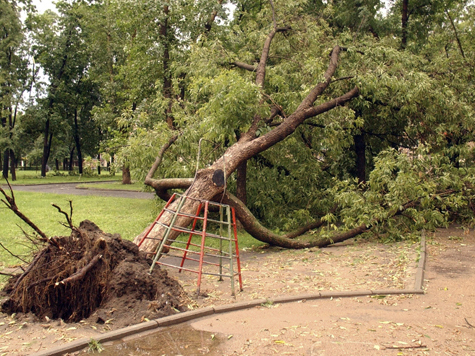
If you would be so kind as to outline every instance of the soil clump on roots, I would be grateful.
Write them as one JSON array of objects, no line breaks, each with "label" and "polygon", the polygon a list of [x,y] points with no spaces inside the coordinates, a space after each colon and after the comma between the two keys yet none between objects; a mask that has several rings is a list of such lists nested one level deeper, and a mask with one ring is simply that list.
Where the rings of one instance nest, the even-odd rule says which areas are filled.
[{"label": "soil clump on roots", "polygon": [[152,319],[187,310],[184,306],[185,294],[180,284],[168,275],[166,271],[157,267],[149,274],[151,260],[146,257],[133,242],[121,239],[119,235],[104,233],[92,222],[85,220],[66,237],[53,237],[42,250],[38,252],[31,263],[20,276],[12,278],[2,292],[6,300],[2,300],[2,311],[9,314],[16,313],[32,313],[41,320],[48,319],[61,319],[67,322],[77,322],[88,318],[92,322],[103,323],[112,320],[116,328],[137,323],[146,319]]}]

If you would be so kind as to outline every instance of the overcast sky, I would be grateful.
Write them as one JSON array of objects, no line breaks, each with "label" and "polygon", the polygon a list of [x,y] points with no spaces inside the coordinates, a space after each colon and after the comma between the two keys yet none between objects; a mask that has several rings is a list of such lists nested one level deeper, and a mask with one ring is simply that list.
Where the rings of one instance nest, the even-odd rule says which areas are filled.
[{"label": "overcast sky", "polygon": [[46,9],[55,10],[55,5],[53,4],[53,0],[33,0],[33,4],[36,6],[39,13],[43,13]]}]

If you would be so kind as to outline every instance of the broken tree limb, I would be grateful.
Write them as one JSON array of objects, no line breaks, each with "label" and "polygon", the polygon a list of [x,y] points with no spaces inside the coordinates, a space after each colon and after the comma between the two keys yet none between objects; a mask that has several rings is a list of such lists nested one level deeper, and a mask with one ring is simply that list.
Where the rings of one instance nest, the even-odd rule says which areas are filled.
[{"label": "broken tree limb", "polygon": [[426,348],[427,346],[423,344],[420,344],[416,345],[404,345],[406,346],[400,345],[390,345],[392,346],[381,345],[385,348],[383,349],[413,349],[422,348]]},{"label": "broken tree limb", "polygon": [[227,192],[223,201],[235,208],[236,215],[244,228],[249,234],[258,240],[269,244],[285,248],[295,249],[299,249],[315,247],[323,247],[352,238],[369,230],[364,224],[355,228],[331,237],[331,239],[326,237],[319,237],[316,235],[311,235],[309,240],[304,241],[294,239],[299,236],[304,237],[306,232],[321,227],[324,223],[320,220],[310,223],[292,232],[282,235],[277,234],[263,226],[253,215],[246,206],[233,195]]},{"label": "broken tree limb", "polygon": [[231,64],[239,68],[249,71],[253,72],[257,70],[257,66],[248,64],[243,62],[237,61],[233,62]]},{"label": "broken tree limb", "polygon": [[57,286],[60,284],[64,284],[78,280],[83,278],[89,270],[90,270],[102,259],[102,255],[96,255],[88,264],[75,273],[59,282],[56,282],[55,285]]},{"label": "broken tree limb", "polygon": [[2,202],[14,213],[27,224],[40,236],[41,236],[40,241],[47,242],[48,238],[45,233],[40,230],[36,225],[18,209],[15,198],[13,190],[10,184],[7,179],[7,183],[9,187],[11,196],[9,196],[0,186],[0,191],[6,199],[1,199]]}]

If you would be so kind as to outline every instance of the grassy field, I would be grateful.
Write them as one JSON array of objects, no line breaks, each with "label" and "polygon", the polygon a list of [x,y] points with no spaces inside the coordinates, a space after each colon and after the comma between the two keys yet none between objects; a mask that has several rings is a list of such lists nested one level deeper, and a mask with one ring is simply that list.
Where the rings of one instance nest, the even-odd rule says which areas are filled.
[{"label": "grassy field", "polygon": [[[23,192],[17,191],[15,195],[19,209],[43,231],[49,236],[62,235],[69,235],[69,230],[59,223],[65,222],[64,216],[51,206],[51,202],[61,206],[64,211],[69,211],[69,200],[73,200],[73,223],[77,226],[83,220],[87,219],[96,223],[103,231],[111,233],[119,233],[123,238],[131,239],[142,231],[158,214],[155,200],[114,198],[106,197],[61,195]],[[0,206],[0,242],[17,254],[27,254],[26,240],[17,224],[30,233],[30,228],[19,218],[4,206]],[[0,249],[0,268],[16,263],[17,261],[2,249]]]},{"label": "grassy field", "polygon": [[[40,171],[17,171],[17,180],[13,181],[9,180],[11,185],[36,184],[68,183],[78,182],[79,183],[97,181],[117,181],[121,180],[121,174],[110,175],[107,171],[102,174],[100,175],[83,176],[75,175],[69,175],[68,172],[61,172],[61,175],[58,175],[54,172],[48,172],[45,177],[41,177]],[[6,180],[0,175],[0,184],[6,184]]]},{"label": "grassy field", "polygon": [[[78,226],[80,222],[86,219],[90,220],[97,224],[103,231],[111,233],[119,233],[124,239],[131,239],[143,231],[148,224],[158,215],[160,208],[154,200],[116,198],[104,197],[61,195],[24,192],[18,191],[15,195],[19,209],[43,231],[49,236],[69,235],[69,229],[60,224],[65,222],[64,216],[51,206],[51,202],[58,205],[65,211],[69,212],[69,200],[73,200],[73,224]],[[0,242],[15,254],[28,257],[30,253],[29,243],[23,235],[20,226],[28,232],[32,231],[25,223],[2,204],[0,208]],[[264,245],[243,231],[238,237],[240,249]],[[0,247],[0,271],[5,267],[15,265],[20,262]],[[199,243],[199,238],[194,238],[195,243]]]}]

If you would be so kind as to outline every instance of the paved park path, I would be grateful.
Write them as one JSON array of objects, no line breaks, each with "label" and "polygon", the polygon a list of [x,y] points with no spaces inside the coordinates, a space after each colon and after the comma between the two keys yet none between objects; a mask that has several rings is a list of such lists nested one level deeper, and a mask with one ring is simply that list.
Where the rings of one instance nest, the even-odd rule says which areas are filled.
[{"label": "paved park path", "polygon": [[[83,183],[63,183],[59,184],[51,184],[29,185],[13,185],[13,191],[21,191],[43,193],[75,195],[88,195],[112,197],[139,199],[152,199],[155,194],[148,192],[142,192],[122,190],[91,189],[77,188],[78,185]],[[9,187],[1,185],[4,189]],[[90,186],[94,186],[92,182]]]}]

